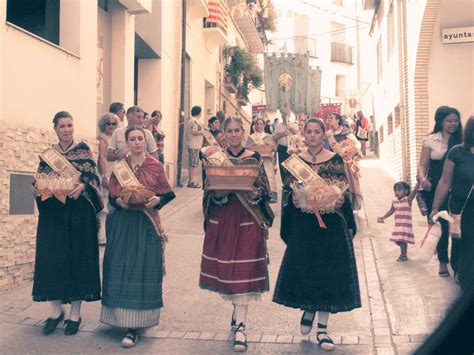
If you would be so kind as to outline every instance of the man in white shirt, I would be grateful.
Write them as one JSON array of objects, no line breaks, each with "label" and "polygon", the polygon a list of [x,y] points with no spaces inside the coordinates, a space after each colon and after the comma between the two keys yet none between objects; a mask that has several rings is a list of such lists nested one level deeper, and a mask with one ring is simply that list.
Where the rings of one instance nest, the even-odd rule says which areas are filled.
[{"label": "man in white shirt", "polygon": [[278,144],[277,149],[279,164],[280,176],[283,184],[287,172],[283,169],[282,164],[289,156],[288,151],[288,137],[296,134],[299,132],[298,127],[294,124],[288,122],[289,116],[290,115],[282,113],[282,122],[277,125],[273,133],[273,140]]},{"label": "man in white shirt", "polygon": [[189,174],[187,187],[196,188],[201,188],[200,184],[194,181],[195,172],[199,164],[199,152],[203,145],[203,136],[204,128],[200,122],[200,119],[202,110],[200,106],[193,106],[191,110],[191,116],[186,126],[186,130],[185,134],[186,144],[188,151]]},{"label": "man in white shirt", "polygon": [[[125,158],[129,151],[125,136],[125,132],[129,127],[138,126],[143,127],[144,121],[144,112],[139,106],[131,106],[127,111],[126,116],[127,118],[128,126],[123,128],[119,128],[114,131],[110,140],[107,152],[107,161],[112,162]],[[147,144],[146,151],[156,159],[158,159],[157,148],[154,138],[151,132],[145,129],[146,141]]]}]

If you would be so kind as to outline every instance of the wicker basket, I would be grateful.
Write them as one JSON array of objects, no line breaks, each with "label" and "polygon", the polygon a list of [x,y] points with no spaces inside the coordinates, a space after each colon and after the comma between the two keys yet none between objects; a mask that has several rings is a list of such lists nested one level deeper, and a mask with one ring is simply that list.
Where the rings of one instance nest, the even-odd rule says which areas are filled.
[{"label": "wicker basket", "polygon": [[221,190],[244,191],[251,191],[259,174],[259,169],[257,165],[246,165],[224,166],[219,166],[205,165],[206,179],[207,177],[206,189],[211,190]]}]

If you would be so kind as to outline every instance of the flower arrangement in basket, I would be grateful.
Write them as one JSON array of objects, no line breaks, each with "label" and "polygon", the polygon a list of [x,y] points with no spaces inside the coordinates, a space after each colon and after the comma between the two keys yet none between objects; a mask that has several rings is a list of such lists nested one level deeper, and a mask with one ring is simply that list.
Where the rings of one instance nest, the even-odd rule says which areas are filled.
[{"label": "flower arrangement in basket", "polygon": [[254,158],[248,158],[241,160],[230,160],[224,152],[217,147],[211,147],[206,147],[201,150],[204,156],[205,160],[203,164],[206,174],[206,189],[211,190],[251,191],[259,174],[259,162]]},{"label": "flower arrangement in basket", "polygon": [[55,197],[64,204],[66,201],[67,196],[77,185],[79,181],[79,175],[73,175],[69,176],[64,174],[62,175],[52,172],[50,173],[37,173],[34,175],[35,181],[35,195],[41,197],[41,201],[44,201],[49,198],[54,196]]}]

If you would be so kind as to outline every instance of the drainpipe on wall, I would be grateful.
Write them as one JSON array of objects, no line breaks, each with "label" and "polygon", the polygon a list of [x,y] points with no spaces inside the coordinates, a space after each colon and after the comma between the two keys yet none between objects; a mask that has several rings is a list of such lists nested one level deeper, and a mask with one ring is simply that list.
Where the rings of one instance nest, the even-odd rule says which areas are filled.
[{"label": "drainpipe on wall", "polygon": [[405,46],[405,38],[406,34],[404,25],[406,20],[402,8],[404,0],[400,0],[397,2],[398,32],[399,33],[398,40],[399,72],[400,104],[400,111],[399,109],[400,117],[401,132],[402,174],[403,180],[407,181],[408,177],[407,154],[407,122],[406,107],[407,98],[405,95],[406,90],[405,77],[405,73],[407,69],[405,66],[405,58],[404,54]]},{"label": "drainpipe on wall", "polygon": [[186,0],[182,0],[182,38],[181,61],[180,96],[180,111],[179,116],[178,139],[178,145],[177,168],[177,174],[176,185],[181,188],[183,185],[181,181],[182,173],[182,168],[184,136],[185,114],[185,79],[186,51]]}]

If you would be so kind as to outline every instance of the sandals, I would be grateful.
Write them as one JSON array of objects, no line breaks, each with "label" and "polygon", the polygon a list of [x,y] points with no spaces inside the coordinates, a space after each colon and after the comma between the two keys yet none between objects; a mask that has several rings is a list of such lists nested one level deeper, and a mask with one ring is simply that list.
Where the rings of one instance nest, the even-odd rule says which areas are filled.
[{"label": "sandals", "polygon": [[121,344],[123,348],[130,348],[134,346],[135,346],[138,341],[138,331],[135,329],[129,329],[123,339]]},{"label": "sandals", "polygon": [[74,321],[70,320],[69,319],[65,321],[66,326],[65,331],[65,335],[73,335],[77,334],[78,331],[81,323],[81,319],[80,317],[78,321]]},{"label": "sandals", "polygon": [[[327,335],[327,332],[317,332],[317,334],[316,338],[322,350],[329,351],[331,351],[335,349],[335,345],[331,338],[330,339]],[[321,334],[322,335],[326,336],[324,338],[320,338]]]},{"label": "sandals", "polygon": [[300,330],[301,334],[306,335],[310,333],[312,329],[314,320],[316,313],[317,312],[305,311],[304,310],[300,323]]},{"label": "sandals", "polygon": [[405,255],[400,255],[398,259],[395,261],[399,262],[403,262],[408,261],[408,257]]},{"label": "sandals", "polygon": [[52,333],[56,328],[61,321],[62,321],[64,317],[64,313],[62,312],[59,317],[55,318],[49,318],[46,320],[42,330],[42,334],[44,335],[48,335]]},{"label": "sandals", "polygon": [[187,187],[192,188],[201,188],[201,185],[195,182],[190,182],[192,183],[188,183],[187,186]]},{"label": "sandals", "polygon": [[233,350],[236,352],[244,352],[247,350],[248,346],[245,331],[245,326],[241,321],[235,330],[234,335]]},{"label": "sandals", "polygon": [[[318,331],[316,337],[317,340],[322,350],[329,351],[330,351],[334,350],[335,346],[335,345],[332,339],[328,336],[326,331]],[[319,329],[323,329],[327,328],[327,325],[323,325],[318,323],[318,327]]]}]

